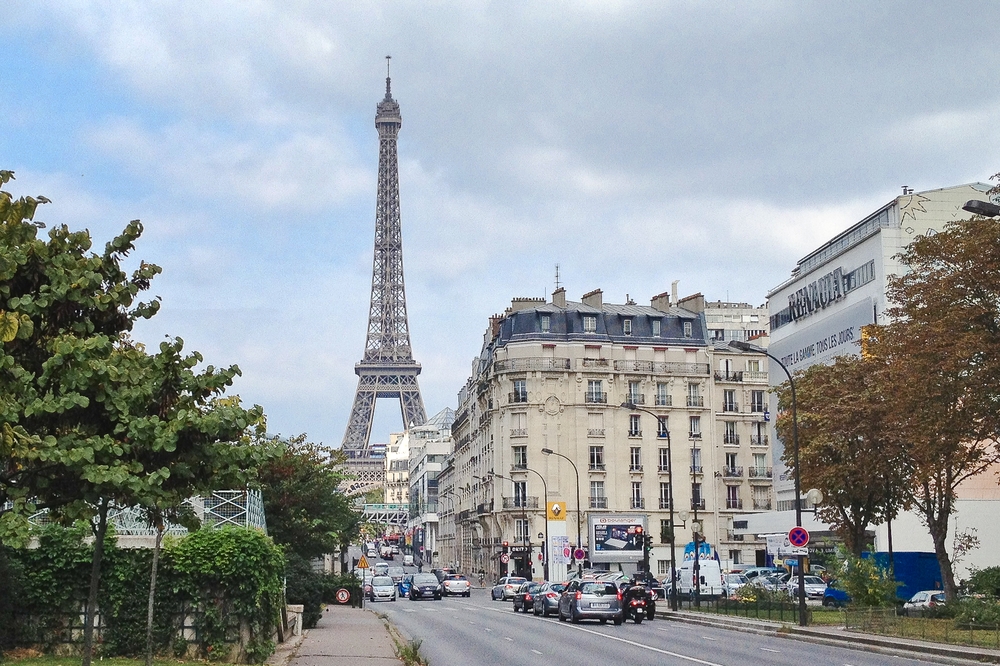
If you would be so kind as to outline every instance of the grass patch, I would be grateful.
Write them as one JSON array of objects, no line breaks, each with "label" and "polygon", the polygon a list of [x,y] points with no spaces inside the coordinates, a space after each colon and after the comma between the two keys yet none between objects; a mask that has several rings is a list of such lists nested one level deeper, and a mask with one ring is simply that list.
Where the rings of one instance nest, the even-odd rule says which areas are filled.
[{"label": "grass patch", "polygon": [[[4,664],[15,664],[19,666],[80,666],[80,656],[69,656],[39,655],[35,650],[14,650],[3,654],[2,660]],[[105,658],[95,657],[93,663],[98,666],[142,666],[146,663],[144,659],[116,658]],[[207,664],[208,662],[193,660],[189,661],[158,659],[154,659],[153,666],[190,666],[194,664]]]},{"label": "grass patch", "polygon": [[427,666],[428,662],[419,654],[419,649],[421,644],[421,640],[412,640],[405,644],[399,641],[394,638],[396,656],[407,666]]}]

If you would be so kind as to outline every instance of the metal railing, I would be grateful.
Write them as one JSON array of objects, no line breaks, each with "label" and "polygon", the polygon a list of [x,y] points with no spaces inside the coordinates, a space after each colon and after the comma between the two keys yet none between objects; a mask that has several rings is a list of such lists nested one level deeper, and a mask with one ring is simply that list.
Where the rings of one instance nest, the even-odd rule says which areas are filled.
[{"label": "metal railing", "polygon": [[630,464],[629,469],[630,472],[635,473],[642,473],[643,471],[643,465],[641,464]]},{"label": "metal railing", "polygon": [[590,463],[588,469],[589,471],[594,472],[606,472],[606,465],[603,463]]},{"label": "metal railing", "polygon": [[690,473],[695,474],[703,474],[703,466],[701,465],[690,465]]},{"label": "metal railing", "polygon": [[723,477],[730,478],[742,478],[743,474],[743,467],[739,466],[723,466]]},{"label": "metal railing", "polygon": [[631,437],[641,437],[642,435],[642,431],[638,429],[630,429],[628,432],[628,436]]},{"label": "metal railing", "polygon": [[588,430],[588,437],[605,437],[605,428],[592,428]]},{"label": "metal railing", "polygon": [[509,403],[527,403],[528,399],[527,392],[522,392],[517,391],[509,393]]},{"label": "metal railing", "polygon": [[769,446],[769,439],[768,435],[752,435],[750,441],[751,446]]},{"label": "metal railing", "polygon": [[499,373],[503,372],[537,370],[553,370],[555,371],[571,369],[571,360],[567,358],[528,357],[520,358],[499,360],[494,363],[495,372]]},{"label": "metal railing", "polygon": [[607,393],[597,393],[589,392],[585,394],[585,403],[598,404],[603,404],[607,403]]},{"label": "metal railing", "polygon": [[743,510],[743,500],[738,498],[736,499],[727,498],[726,503],[726,508],[732,510]]},{"label": "metal railing", "polygon": [[539,498],[536,496],[526,496],[522,497],[503,497],[502,503],[503,509],[507,510],[512,509],[537,509],[539,505]]},{"label": "metal railing", "polygon": [[740,438],[739,434],[735,433],[724,433],[724,444],[729,445],[740,445]]},{"label": "metal railing", "polygon": [[589,504],[590,508],[595,509],[606,509],[608,505],[606,496],[591,496],[589,499]]},{"label": "metal railing", "polygon": [[706,506],[706,502],[705,499],[701,499],[697,500],[692,498],[691,503],[691,509],[705,510]]},{"label": "metal railing", "polygon": [[527,437],[527,429],[523,428],[517,428],[515,429],[511,429],[510,434],[511,437]]},{"label": "metal railing", "polygon": [[772,502],[770,499],[763,500],[761,499],[753,499],[753,508],[756,510],[771,510]]},{"label": "metal railing", "polygon": [[756,467],[748,467],[748,478],[753,479],[771,479],[773,472],[772,468]]},{"label": "metal railing", "polygon": [[728,372],[715,372],[714,376],[716,381],[737,382],[743,382],[743,371],[730,371]]},{"label": "metal railing", "polygon": [[672,406],[672,396],[668,395],[657,395],[655,399],[655,406]]},{"label": "metal railing", "polygon": [[658,362],[643,361],[617,360],[614,364],[614,369],[619,372],[661,375],[710,375],[710,366],[706,363]]},{"label": "metal railing", "polygon": [[631,403],[635,405],[645,405],[645,394],[629,394],[626,399]]},{"label": "metal railing", "polygon": [[704,396],[692,396],[688,395],[686,402],[687,407],[704,407]]},{"label": "metal railing", "polygon": [[659,500],[659,509],[664,510],[670,510],[670,503],[668,498],[662,497]]},{"label": "metal railing", "polygon": [[724,402],[723,407],[723,412],[731,412],[735,413],[739,412],[739,408],[738,403],[734,402]]},{"label": "metal railing", "polygon": [[631,497],[630,508],[633,509],[645,509],[645,505],[644,498],[638,497]]}]

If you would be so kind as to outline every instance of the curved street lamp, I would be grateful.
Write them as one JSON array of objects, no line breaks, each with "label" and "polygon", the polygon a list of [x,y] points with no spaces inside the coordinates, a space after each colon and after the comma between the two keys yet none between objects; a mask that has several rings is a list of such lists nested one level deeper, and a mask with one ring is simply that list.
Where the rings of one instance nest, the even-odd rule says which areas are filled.
[{"label": "curved street lamp", "polygon": [[[729,346],[738,350],[764,354],[778,364],[787,376],[790,385],[793,426],[793,462],[795,469],[794,480],[796,527],[802,527],[801,488],[797,418],[797,407],[795,385],[791,374],[785,365],[776,357],[763,348],[743,341],[733,340],[729,342]],[[797,566],[799,613],[799,626],[807,626],[804,575],[804,556],[800,554],[797,558]]]},{"label": "curved street lamp", "polygon": [[[670,606],[672,611],[678,610],[676,587],[675,544],[675,535],[674,516],[672,462],[671,441],[668,425],[661,416],[650,410],[639,407],[632,402],[626,401],[620,405],[626,409],[644,412],[655,417],[658,423],[658,433],[662,431],[666,435],[667,447],[668,477],[670,481],[668,488],[668,496],[670,531],[669,535],[670,547],[670,563],[671,581],[668,593],[670,601]],[[699,556],[696,551],[695,557]]]},{"label": "curved street lamp", "polygon": [[543,486],[543,494],[545,510],[544,531],[544,544],[542,549],[543,559],[543,575],[545,580],[549,580],[549,533],[548,506],[547,485],[542,474],[533,469],[526,467],[521,468],[526,471],[531,472],[537,475],[541,481]]},{"label": "curved street lamp", "polygon": [[[577,527],[578,537],[576,545],[576,549],[582,549],[581,520],[582,522],[582,510],[580,498],[580,484],[578,468],[573,460],[567,456],[556,452],[549,448],[542,448],[541,451],[544,455],[555,455],[568,461],[573,467],[576,477],[577,521]],[[578,576],[582,576],[583,563],[582,560],[578,560]],[[546,523],[547,525],[548,505],[546,501]]]}]

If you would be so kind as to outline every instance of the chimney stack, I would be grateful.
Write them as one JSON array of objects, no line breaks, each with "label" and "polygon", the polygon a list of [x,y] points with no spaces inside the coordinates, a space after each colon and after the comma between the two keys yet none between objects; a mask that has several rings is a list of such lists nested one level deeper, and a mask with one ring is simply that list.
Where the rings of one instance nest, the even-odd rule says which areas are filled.
[{"label": "chimney stack", "polygon": [[583,295],[581,300],[584,304],[601,310],[603,306],[603,293],[601,289],[596,289]]},{"label": "chimney stack", "polygon": [[566,306],[566,291],[564,287],[559,287],[553,292],[552,297],[552,302],[554,306],[565,308]]}]

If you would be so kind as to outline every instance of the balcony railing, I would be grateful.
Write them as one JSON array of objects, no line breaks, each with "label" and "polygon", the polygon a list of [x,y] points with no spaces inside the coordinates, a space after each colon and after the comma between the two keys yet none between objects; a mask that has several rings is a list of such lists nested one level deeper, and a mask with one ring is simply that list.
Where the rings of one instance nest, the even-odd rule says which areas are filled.
[{"label": "balcony railing", "polygon": [[702,433],[700,432],[689,432],[689,439],[696,440],[701,440],[702,438]]},{"label": "balcony railing", "polygon": [[567,358],[527,357],[525,358],[519,358],[499,360],[495,362],[494,366],[496,373],[518,371],[541,370],[571,370],[571,361]]},{"label": "balcony railing", "polygon": [[716,381],[735,382],[742,382],[744,373],[741,371],[729,371],[725,372],[715,372],[715,377]]},{"label": "balcony railing", "polygon": [[642,436],[642,431],[638,429],[630,429],[628,432],[628,436],[633,438]]},{"label": "balcony railing", "polygon": [[629,394],[627,397],[628,402],[637,405],[645,405],[645,394]]},{"label": "balcony railing", "polygon": [[731,412],[735,413],[739,412],[739,408],[737,402],[724,402],[723,407],[723,412]]},{"label": "balcony railing", "polygon": [[665,474],[670,472],[670,468],[669,465],[659,465],[657,470],[659,473],[663,473]]},{"label": "balcony railing", "polygon": [[771,510],[772,503],[770,499],[756,499],[756,497],[753,501],[753,508],[756,510]]},{"label": "balcony railing", "polygon": [[743,503],[742,499],[738,499],[727,498],[726,503],[726,508],[730,510],[743,510]]},{"label": "balcony railing", "polygon": [[743,374],[743,380],[747,382],[755,382],[759,383],[761,382],[766,383],[768,380],[768,373],[764,371],[745,371]]},{"label": "balcony railing", "polygon": [[589,499],[589,507],[592,509],[607,509],[607,497],[603,496],[591,496]]},{"label": "balcony railing", "polygon": [[707,375],[711,372],[709,364],[705,363],[659,362],[622,360],[616,360],[614,364],[614,369],[619,372],[661,375]]},{"label": "balcony railing", "polygon": [[701,465],[690,465],[690,472],[693,474],[703,474],[703,466]]},{"label": "balcony railing", "polygon": [[539,505],[539,498],[536,496],[528,496],[516,497],[503,497],[503,509],[537,509]]},{"label": "balcony railing", "polygon": [[757,467],[750,467],[748,470],[748,477],[751,479],[771,479],[773,475],[773,468]]},{"label": "balcony railing", "polygon": [[606,467],[604,463],[590,463],[588,469],[592,472],[606,472]]},{"label": "balcony railing", "polygon": [[728,530],[726,536],[726,541],[743,542],[745,535],[742,533],[737,533],[731,530]]},{"label": "balcony railing", "polygon": [[698,510],[705,510],[706,506],[706,503],[704,498],[700,499],[691,499],[691,509],[693,510],[697,509]]},{"label": "balcony railing", "polygon": [[645,505],[644,498],[638,497],[631,497],[630,508],[633,509],[645,509]]},{"label": "balcony railing", "polygon": [[509,395],[509,403],[527,403],[528,399],[527,392],[510,392]]},{"label": "balcony railing", "polygon": [[527,437],[527,429],[523,428],[510,429],[510,437]]},{"label": "balcony railing", "polygon": [[686,401],[687,407],[704,407],[704,396],[694,396],[688,395]]},{"label": "balcony railing", "polygon": [[730,478],[742,478],[743,474],[743,467],[739,466],[723,466],[723,477]]},{"label": "balcony railing", "polygon": [[643,471],[643,465],[639,464],[631,464],[629,467],[629,471],[632,473],[642,473]]},{"label": "balcony railing", "polygon": [[664,510],[670,510],[670,503],[668,498],[661,497],[659,500],[659,509]]},{"label": "balcony railing", "polygon": [[607,403],[607,394],[602,392],[603,393],[595,393],[589,392],[585,394],[585,403],[594,403],[592,404],[603,403],[601,404]]},{"label": "balcony railing", "polygon": [[655,399],[655,406],[672,406],[672,396],[668,395],[657,395]]},{"label": "balcony railing", "polygon": [[481,503],[477,505],[477,515],[485,515],[491,513],[493,510],[493,506],[492,501],[488,503]]},{"label": "balcony railing", "polygon": [[588,430],[588,437],[605,437],[605,428],[592,428]]},{"label": "balcony railing", "polygon": [[769,435],[751,435],[750,442],[751,446],[769,446]]},{"label": "balcony railing", "polygon": [[610,359],[601,359],[585,358],[579,360],[580,366],[584,368],[611,368],[611,363]]},{"label": "balcony railing", "polygon": [[520,462],[516,461],[511,464],[511,471],[524,471],[527,467],[527,462]]},{"label": "balcony railing", "polygon": [[751,402],[751,413],[762,413],[765,411],[763,403],[759,403]]},{"label": "balcony railing", "polygon": [[729,445],[740,445],[740,436],[736,433],[724,433],[724,444]]}]

